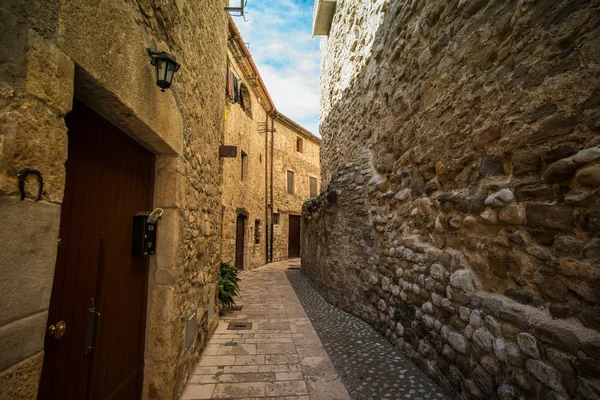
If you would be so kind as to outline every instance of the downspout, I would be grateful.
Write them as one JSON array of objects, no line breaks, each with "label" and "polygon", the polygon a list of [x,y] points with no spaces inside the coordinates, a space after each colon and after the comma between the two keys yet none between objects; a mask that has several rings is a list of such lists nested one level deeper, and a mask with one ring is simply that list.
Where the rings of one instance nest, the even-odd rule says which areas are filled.
[{"label": "downspout", "polygon": [[265,115],[265,165],[265,263],[269,263],[269,235],[273,226],[269,226],[269,221],[272,221],[272,218],[269,218],[268,181],[268,164],[270,158],[268,154],[269,151],[268,146],[268,133],[269,131],[268,126],[269,118],[267,112]]},{"label": "downspout", "polygon": [[271,118],[271,147],[270,152],[271,150],[270,165],[270,193],[271,215],[271,225],[270,248],[270,261],[273,262],[273,246],[274,242],[273,221],[275,207],[274,203],[273,190],[273,178],[274,162],[273,164],[274,156],[274,116],[272,113]]}]

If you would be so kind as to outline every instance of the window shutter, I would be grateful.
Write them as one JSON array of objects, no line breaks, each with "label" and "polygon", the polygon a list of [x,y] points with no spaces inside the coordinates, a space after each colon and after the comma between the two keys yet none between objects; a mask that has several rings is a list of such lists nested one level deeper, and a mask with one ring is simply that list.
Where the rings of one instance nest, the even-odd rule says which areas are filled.
[{"label": "window shutter", "polygon": [[290,171],[287,171],[287,193],[290,194],[294,194],[294,172]]},{"label": "window shutter", "polygon": [[317,179],[313,177],[310,177],[310,197],[316,197],[317,195]]}]

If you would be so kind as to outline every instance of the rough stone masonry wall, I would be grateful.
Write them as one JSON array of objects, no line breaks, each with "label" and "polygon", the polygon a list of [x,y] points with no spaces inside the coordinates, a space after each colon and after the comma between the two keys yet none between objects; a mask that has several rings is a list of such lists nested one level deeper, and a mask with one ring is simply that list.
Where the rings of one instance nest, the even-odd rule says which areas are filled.
[{"label": "rough stone masonry wall", "polygon": [[[248,89],[250,93],[250,98],[244,98],[245,104],[252,111],[245,111],[239,103],[233,103],[228,100],[226,104],[227,114],[224,131],[224,144],[237,146],[238,153],[236,158],[223,158],[222,203],[223,207],[222,248],[222,260],[226,262],[231,260],[235,264],[236,252],[236,232],[238,211],[242,209],[248,213],[245,228],[244,259],[244,269],[252,269],[266,264],[265,243],[265,165],[267,161],[265,157],[265,134],[266,112],[260,103],[251,85],[244,77],[235,57],[229,52],[228,57],[235,74]],[[241,180],[241,152],[246,153],[248,160],[248,171],[245,178]],[[255,240],[255,220],[260,220],[259,244]]]},{"label": "rough stone masonry wall", "polygon": [[[600,397],[600,205],[600,1],[391,1],[376,33],[370,56],[321,122],[324,194],[303,206],[303,269],[329,300],[372,324],[442,385],[462,398],[489,398],[596,399]],[[342,33],[348,24],[367,17],[367,6],[339,1],[330,37],[324,48],[324,66],[347,54]]]},{"label": "rough stone masonry wall", "polygon": [[[64,163],[67,158],[67,133],[64,117],[71,109],[74,95],[157,154],[154,204],[165,209],[160,225],[156,256],[152,258],[149,281],[144,383],[144,398],[161,399],[178,398],[189,375],[218,319],[215,302],[218,271],[221,221],[220,202],[221,165],[217,155],[222,136],[227,25],[224,0],[174,1],[129,0],[116,2],[92,0],[70,1],[17,1],[0,4],[0,29],[2,40],[0,52],[0,207],[2,254],[0,261],[0,294],[0,399],[36,398],[43,357],[43,344],[47,323],[47,312],[53,277],[65,175]],[[182,65],[171,90],[162,93],[154,84],[154,69],[149,63],[146,47],[170,51]],[[31,200],[38,187],[32,178],[26,185],[27,199],[20,201],[17,190],[17,172],[24,168],[38,168],[44,179],[44,191],[39,202]],[[185,320],[197,311],[197,337],[191,348],[185,348]]]}]

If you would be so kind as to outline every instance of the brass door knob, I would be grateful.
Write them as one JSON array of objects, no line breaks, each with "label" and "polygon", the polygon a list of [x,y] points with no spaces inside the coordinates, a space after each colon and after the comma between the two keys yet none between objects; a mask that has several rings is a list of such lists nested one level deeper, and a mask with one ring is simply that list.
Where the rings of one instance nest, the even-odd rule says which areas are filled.
[{"label": "brass door knob", "polygon": [[60,321],[55,325],[51,325],[48,329],[48,335],[52,336],[56,339],[61,339],[66,331],[67,326],[65,322],[64,321]]}]

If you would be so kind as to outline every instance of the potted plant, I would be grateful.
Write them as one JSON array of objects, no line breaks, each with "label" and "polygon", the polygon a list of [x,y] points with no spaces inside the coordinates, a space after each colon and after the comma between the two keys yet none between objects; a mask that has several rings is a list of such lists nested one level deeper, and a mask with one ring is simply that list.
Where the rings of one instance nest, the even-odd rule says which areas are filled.
[{"label": "potted plant", "polygon": [[220,262],[219,289],[219,299],[224,309],[235,305],[234,297],[239,295],[239,283],[238,271],[235,267],[231,265],[231,261],[227,262]]}]

